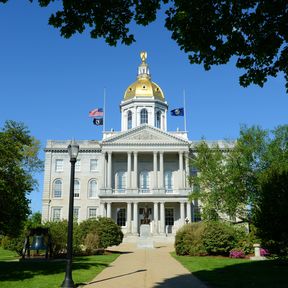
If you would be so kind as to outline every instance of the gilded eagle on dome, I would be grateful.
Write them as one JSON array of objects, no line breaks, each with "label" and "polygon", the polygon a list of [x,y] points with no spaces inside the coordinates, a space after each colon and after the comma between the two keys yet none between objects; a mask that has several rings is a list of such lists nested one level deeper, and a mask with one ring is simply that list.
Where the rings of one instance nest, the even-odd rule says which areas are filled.
[{"label": "gilded eagle on dome", "polygon": [[129,99],[136,98],[151,97],[158,100],[165,101],[164,93],[163,92],[159,85],[152,81],[151,82],[151,77],[148,65],[146,62],[147,58],[147,52],[143,50],[140,54],[140,56],[142,63],[139,65],[138,70],[138,74],[137,79],[133,84],[129,85],[125,92],[124,97],[124,101]]}]

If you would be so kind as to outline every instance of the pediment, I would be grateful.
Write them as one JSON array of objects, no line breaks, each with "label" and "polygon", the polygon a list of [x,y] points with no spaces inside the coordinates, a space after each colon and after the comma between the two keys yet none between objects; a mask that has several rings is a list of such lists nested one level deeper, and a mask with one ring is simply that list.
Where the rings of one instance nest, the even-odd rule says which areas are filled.
[{"label": "pediment", "polygon": [[163,131],[159,129],[147,125],[143,125],[132,129],[118,134],[107,139],[103,140],[102,144],[117,144],[115,145],[124,144],[140,144],[144,145],[151,144],[170,144],[175,145],[180,144],[184,145],[190,143],[183,139],[176,137],[168,132]]}]

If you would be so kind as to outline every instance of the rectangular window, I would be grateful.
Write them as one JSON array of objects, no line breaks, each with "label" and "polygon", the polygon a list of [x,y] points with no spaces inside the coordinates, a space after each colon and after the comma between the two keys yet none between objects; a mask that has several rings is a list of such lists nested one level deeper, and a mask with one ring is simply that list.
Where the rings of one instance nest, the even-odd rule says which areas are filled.
[{"label": "rectangular window", "polygon": [[115,185],[117,189],[117,193],[125,193],[126,183],[126,175],[124,171],[120,171],[116,173],[116,185]]},{"label": "rectangular window", "polygon": [[90,171],[92,172],[97,171],[98,167],[98,160],[96,159],[90,159]]},{"label": "rectangular window", "polygon": [[75,170],[76,172],[80,172],[81,170],[81,159],[77,159],[76,163],[75,164]]},{"label": "rectangular window", "polygon": [[126,209],[124,208],[117,208],[117,225],[120,226],[126,226]]},{"label": "rectangular window", "polygon": [[75,179],[74,182],[74,198],[79,198],[80,196],[80,184],[79,180]]},{"label": "rectangular window", "polygon": [[174,212],[173,208],[166,208],[165,211],[165,226],[173,226],[174,224]]},{"label": "rectangular window", "polygon": [[58,172],[62,172],[63,170],[63,159],[56,159],[55,164],[55,171]]},{"label": "rectangular window", "polygon": [[193,220],[194,222],[198,222],[201,221],[201,210],[199,206],[198,201],[197,199],[194,200],[193,213]]},{"label": "rectangular window", "polygon": [[52,221],[60,221],[61,219],[61,208],[52,208]]},{"label": "rectangular window", "polygon": [[96,211],[97,213],[97,209],[93,207],[94,208],[88,208],[88,218],[96,218],[97,216]]},{"label": "rectangular window", "polygon": [[173,176],[172,171],[165,171],[164,176],[165,187],[166,193],[173,193]]},{"label": "rectangular window", "polygon": [[81,208],[77,207],[74,207],[73,210],[73,219],[77,221],[78,221],[79,217],[79,209]]}]

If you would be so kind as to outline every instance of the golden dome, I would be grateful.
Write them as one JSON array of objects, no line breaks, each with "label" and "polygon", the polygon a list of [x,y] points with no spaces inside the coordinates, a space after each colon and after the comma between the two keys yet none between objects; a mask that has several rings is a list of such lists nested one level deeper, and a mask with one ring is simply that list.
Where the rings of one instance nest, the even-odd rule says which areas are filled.
[{"label": "golden dome", "polygon": [[124,100],[128,100],[133,98],[136,97],[151,97],[162,101],[166,101],[165,100],[164,94],[161,88],[155,83],[151,81],[151,77],[150,75],[148,66],[146,62],[147,57],[147,53],[145,52],[141,52],[140,55],[142,62],[138,68],[138,72],[137,81],[136,81],[130,85],[129,86],[126,90],[124,96]]}]

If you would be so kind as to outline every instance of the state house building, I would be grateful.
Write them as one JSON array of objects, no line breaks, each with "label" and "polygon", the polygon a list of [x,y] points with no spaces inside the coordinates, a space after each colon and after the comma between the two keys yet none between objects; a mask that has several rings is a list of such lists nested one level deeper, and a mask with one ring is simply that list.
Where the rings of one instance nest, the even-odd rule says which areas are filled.
[{"label": "state house building", "polygon": [[[76,140],[80,147],[75,170],[74,215],[80,222],[86,219],[101,216],[111,217],[122,229],[125,236],[138,236],[141,225],[144,221],[150,225],[150,231],[153,237],[166,235],[173,236],[180,227],[187,221],[195,221],[197,205],[188,201],[188,195],[191,191],[187,179],[189,175],[189,158],[192,151],[193,143],[188,139],[186,131],[167,131],[167,118],[168,106],[162,90],[156,83],[152,82],[147,62],[147,52],[142,52],[136,81],[129,85],[120,104],[121,116],[121,131],[103,132],[103,139],[98,141],[92,140]],[[42,213],[43,221],[54,221],[68,218],[68,203],[70,179],[70,161],[67,148],[70,141],[48,140],[45,152],[45,169]]]}]

